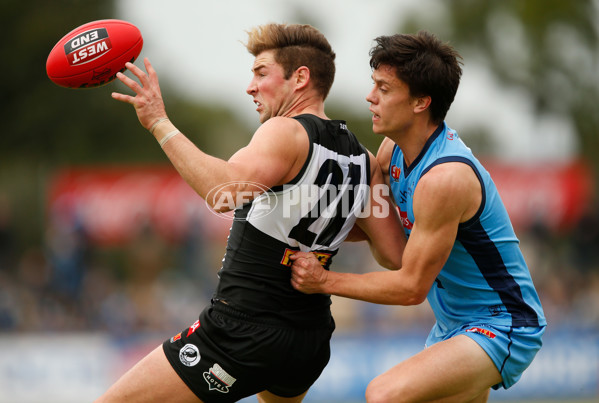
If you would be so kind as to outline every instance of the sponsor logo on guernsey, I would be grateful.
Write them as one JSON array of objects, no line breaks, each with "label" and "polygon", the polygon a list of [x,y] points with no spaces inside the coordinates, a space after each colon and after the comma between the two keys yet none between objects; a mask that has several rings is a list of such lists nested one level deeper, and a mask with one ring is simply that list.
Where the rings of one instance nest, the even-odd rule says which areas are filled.
[{"label": "sponsor logo on guernsey", "polygon": [[198,319],[197,321],[193,323],[190,327],[186,336],[187,337],[188,337],[193,333],[197,330],[196,329],[200,326],[200,322]]},{"label": "sponsor logo on guernsey", "polygon": [[178,334],[172,337],[171,336],[170,343],[175,343],[173,342],[177,341],[181,339],[181,333],[178,333]]},{"label": "sponsor logo on guernsey", "polygon": [[191,367],[197,365],[201,358],[198,348],[192,344],[187,344],[181,348],[179,353],[179,357],[182,364],[186,366]]},{"label": "sponsor logo on guernsey", "polygon": [[477,333],[481,334],[491,339],[493,339],[497,336],[494,333],[489,330],[477,327],[473,327],[471,328],[466,330],[466,332],[470,332]]},{"label": "sponsor logo on guernsey", "polygon": [[391,168],[390,173],[392,178],[396,181],[398,181],[400,177],[401,171],[401,169],[395,165],[392,165]]},{"label": "sponsor logo on guernsey", "polygon": [[413,223],[410,221],[406,212],[400,210],[399,212],[400,214],[400,219],[402,223],[405,228],[411,230],[413,226]]},{"label": "sponsor logo on guernsey", "polygon": [[[312,252],[317,258],[322,266],[325,268],[332,255],[331,253],[326,253],[322,252],[312,251]],[[284,253],[284,254],[280,263],[283,265],[291,267],[292,263],[289,257],[299,251],[287,248]]]},{"label": "sponsor logo on guernsey", "polygon": [[208,371],[203,373],[203,376],[209,387],[209,390],[216,390],[222,393],[228,393],[230,387],[232,387],[236,379],[228,374],[220,365],[215,363]]}]

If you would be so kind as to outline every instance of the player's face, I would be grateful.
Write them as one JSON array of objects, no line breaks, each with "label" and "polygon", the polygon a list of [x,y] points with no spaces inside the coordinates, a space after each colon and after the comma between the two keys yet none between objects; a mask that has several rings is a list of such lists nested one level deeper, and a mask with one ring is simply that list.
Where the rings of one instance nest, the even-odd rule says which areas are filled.
[{"label": "player's face", "polygon": [[257,56],[252,67],[253,77],[246,91],[250,95],[253,97],[254,102],[257,106],[256,110],[259,114],[260,123],[263,123],[272,117],[279,116],[284,116],[289,111],[294,88],[291,84],[291,80],[285,80],[282,66],[276,63],[274,57],[274,51],[270,50],[261,53]]},{"label": "player's face", "polygon": [[414,106],[415,98],[411,97],[408,85],[397,77],[395,68],[387,65],[382,65],[373,72],[372,77],[374,84],[371,92],[367,95],[366,100],[371,104],[370,109],[373,115],[372,120],[374,133],[381,134],[390,137],[394,137],[403,133],[410,127],[414,118]]}]

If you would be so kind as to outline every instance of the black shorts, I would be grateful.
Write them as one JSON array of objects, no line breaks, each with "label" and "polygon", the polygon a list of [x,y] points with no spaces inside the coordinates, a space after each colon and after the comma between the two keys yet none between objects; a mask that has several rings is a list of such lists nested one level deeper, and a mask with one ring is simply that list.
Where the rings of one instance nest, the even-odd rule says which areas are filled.
[{"label": "black shorts", "polygon": [[266,390],[281,397],[292,397],[302,394],[317,380],[330,359],[330,341],[334,326],[333,318],[327,327],[314,329],[302,329],[279,326],[272,323],[257,323],[245,314],[235,310],[218,301],[201,312],[199,320],[190,327],[163,343],[163,348],[167,358],[177,373],[193,392],[205,403],[218,402],[233,402]]}]

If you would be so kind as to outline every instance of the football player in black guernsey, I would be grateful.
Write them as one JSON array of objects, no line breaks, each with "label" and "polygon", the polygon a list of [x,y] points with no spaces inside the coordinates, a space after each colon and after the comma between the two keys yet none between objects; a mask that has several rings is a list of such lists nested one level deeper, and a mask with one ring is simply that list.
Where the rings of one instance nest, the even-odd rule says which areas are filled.
[{"label": "football player in black guernsey", "polygon": [[[400,268],[402,247],[398,247],[405,239],[397,212],[391,206],[377,160],[359,142],[343,121],[329,119],[325,114],[324,102],[333,83],[335,72],[335,54],[323,34],[310,25],[267,24],[249,30],[246,48],[255,57],[251,70],[253,76],[246,92],[253,98],[261,124],[247,145],[239,150],[227,161],[205,154],[177,129],[167,116],[156,73],[148,59],[144,60],[146,72],[131,63],[126,66],[140,82],[121,74],[117,76],[135,95],[113,93],[112,98],[133,105],[142,126],[152,133],[174,166],[191,187],[217,211],[231,209],[231,203],[219,203],[223,200],[238,200],[217,287],[212,298],[195,323],[152,351],[111,387],[97,402],[232,402],[255,394],[260,402],[300,402],[329,361],[331,336],[335,327],[330,308],[331,296],[322,294],[307,295],[292,289],[289,256],[298,251],[311,251],[327,269],[342,243],[350,235],[367,235],[376,258],[383,267]],[[212,59],[216,79],[225,81],[227,77],[219,77],[218,59]]]}]

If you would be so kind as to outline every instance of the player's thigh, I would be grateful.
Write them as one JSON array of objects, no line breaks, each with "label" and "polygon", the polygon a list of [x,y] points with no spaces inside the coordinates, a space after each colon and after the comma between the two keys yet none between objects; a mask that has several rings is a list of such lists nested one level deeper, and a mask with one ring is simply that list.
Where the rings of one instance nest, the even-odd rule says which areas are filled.
[{"label": "player's thigh", "polygon": [[501,377],[493,362],[487,354],[475,341],[464,335],[459,335],[447,340],[434,344],[375,378],[369,385],[366,393],[367,401],[372,402],[406,402],[429,401],[444,398],[443,402],[452,402],[485,401],[482,394],[488,394],[488,389],[501,381]]},{"label": "player's thigh", "polygon": [[154,402],[167,403],[202,403],[185,384],[174,370],[165,355],[162,346],[158,346],[121,377],[103,396],[94,403],[132,403],[141,402],[150,403]]},{"label": "player's thigh", "polygon": [[272,393],[267,391],[264,391],[256,395],[259,403],[301,403],[307,392],[307,391],[300,395],[295,397],[289,397],[291,398],[277,396]]}]

